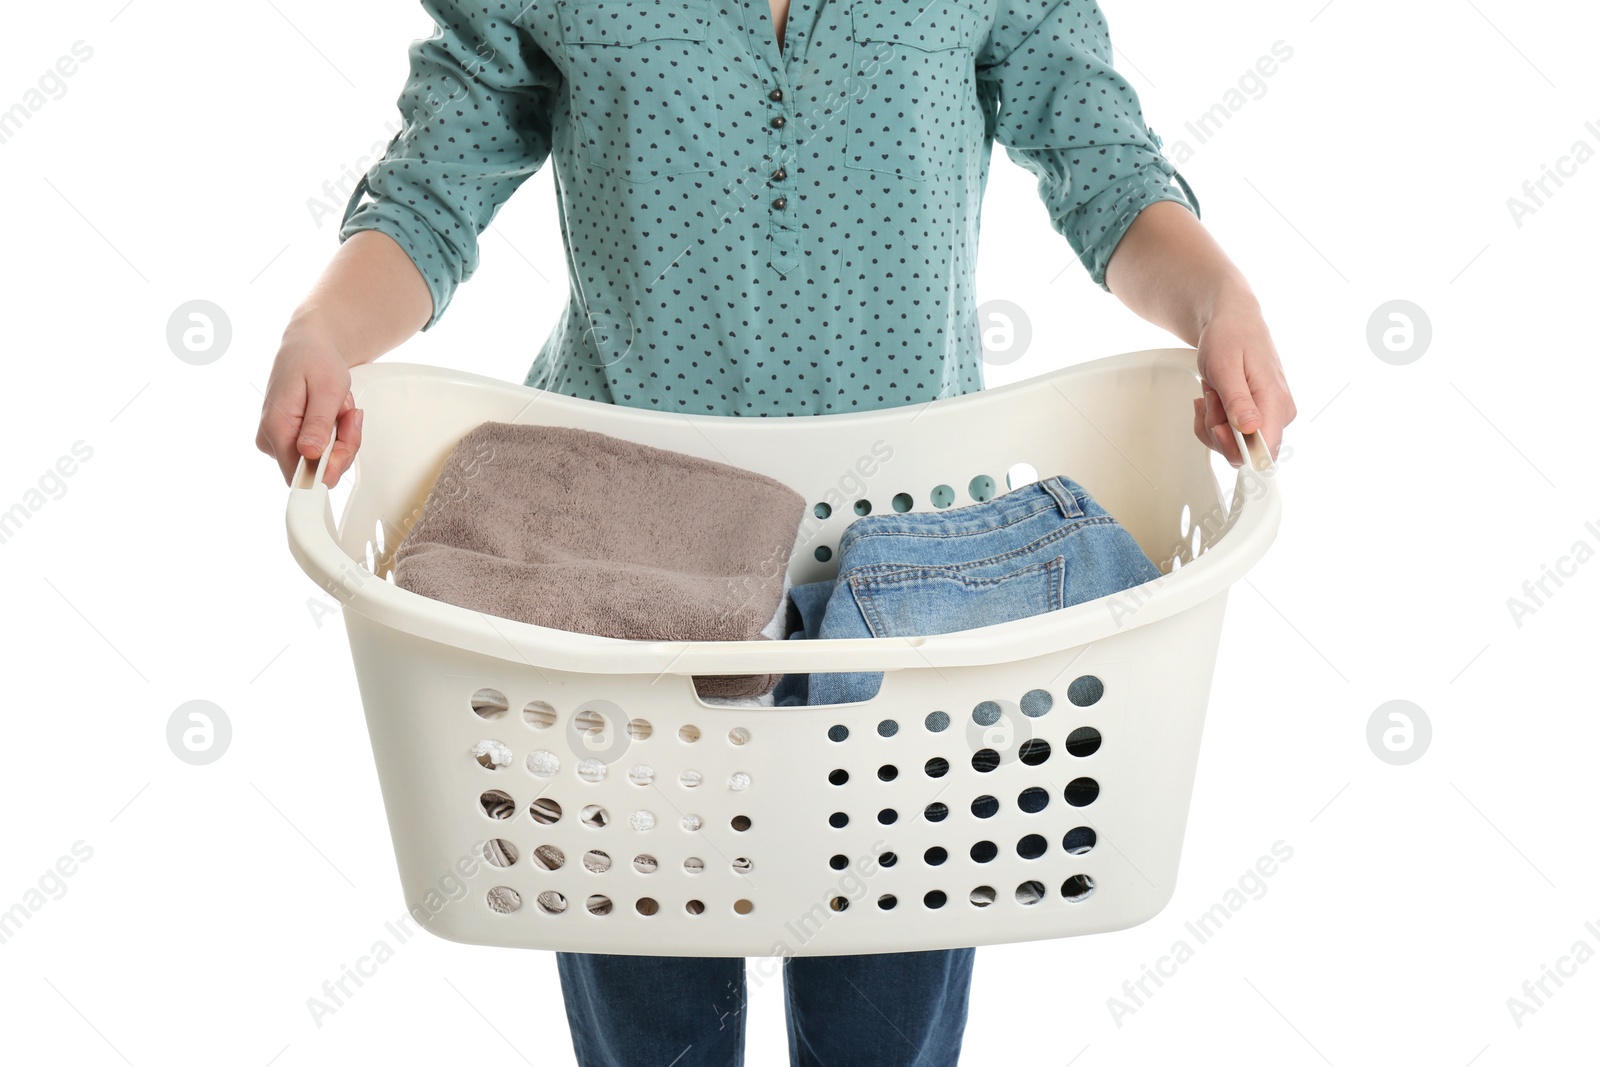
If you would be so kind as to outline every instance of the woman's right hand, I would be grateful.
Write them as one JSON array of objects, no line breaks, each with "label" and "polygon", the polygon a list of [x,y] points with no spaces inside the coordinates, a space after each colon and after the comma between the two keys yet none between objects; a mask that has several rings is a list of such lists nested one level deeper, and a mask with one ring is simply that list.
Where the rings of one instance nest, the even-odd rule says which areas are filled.
[{"label": "woman's right hand", "polygon": [[297,315],[287,328],[268,379],[256,443],[258,448],[277,460],[287,484],[291,484],[300,457],[315,465],[336,426],[335,443],[324,474],[324,483],[332,488],[351,464],[360,445],[363,412],[355,407],[348,365],[331,332],[312,315]]}]

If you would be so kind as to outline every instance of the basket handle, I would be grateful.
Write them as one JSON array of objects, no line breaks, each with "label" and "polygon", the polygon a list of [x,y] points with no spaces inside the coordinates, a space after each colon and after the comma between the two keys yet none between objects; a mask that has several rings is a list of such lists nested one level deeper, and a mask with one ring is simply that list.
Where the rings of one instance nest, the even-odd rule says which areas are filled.
[{"label": "basket handle", "polygon": [[1230,423],[1230,428],[1237,443],[1242,461],[1252,469],[1258,471],[1268,471],[1275,470],[1276,464],[1259,430],[1244,435]]},{"label": "basket handle", "polygon": [[299,459],[291,485],[291,489],[308,489],[322,482],[323,475],[335,444],[336,435],[336,424],[331,426],[327,443],[316,463],[314,472],[307,478],[308,463],[306,457],[302,455]]}]

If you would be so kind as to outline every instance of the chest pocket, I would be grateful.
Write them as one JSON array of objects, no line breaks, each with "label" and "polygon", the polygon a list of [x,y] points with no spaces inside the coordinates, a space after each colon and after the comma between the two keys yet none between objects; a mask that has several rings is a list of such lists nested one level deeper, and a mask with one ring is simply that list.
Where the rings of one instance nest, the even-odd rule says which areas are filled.
[{"label": "chest pocket", "polygon": [[719,142],[719,129],[707,42],[712,12],[711,0],[560,0],[560,25],[566,53],[569,103],[578,154],[585,163],[623,181],[644,183],[715,168]]},{"label": "chest pocket", "polygon": [[972,143],[976,49],[980,41],[981,15],[969,0],[853,0],[851,7],[853,46],[846,140],[846,166],[918,181],[949,170],[964,170]]}]

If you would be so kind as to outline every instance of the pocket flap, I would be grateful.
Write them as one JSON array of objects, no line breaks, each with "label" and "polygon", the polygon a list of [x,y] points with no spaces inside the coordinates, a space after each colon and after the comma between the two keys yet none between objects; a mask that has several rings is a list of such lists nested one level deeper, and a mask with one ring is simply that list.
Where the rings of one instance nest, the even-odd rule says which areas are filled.
[{"label": "pocket flap", "polygon": [[682,40],[701,41],[707,39],[711,14],[710,0],[562,0],[561,11],[564,40],[569,44],[632,45],[655,40]]},{"label": "pocket flap", "polygon": [[976,47],[980,17],[978,11],[964,0],[854,0],[851,7],[852,32],[856,41],[883,41],[903,45],[923,51],[935,51]]}]

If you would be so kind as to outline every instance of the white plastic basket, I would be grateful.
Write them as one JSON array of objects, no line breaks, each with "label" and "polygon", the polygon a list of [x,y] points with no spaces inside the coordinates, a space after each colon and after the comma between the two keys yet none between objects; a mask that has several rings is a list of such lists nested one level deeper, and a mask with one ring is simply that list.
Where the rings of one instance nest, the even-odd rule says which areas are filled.
[{"label": "white plastic basket", "polygon": [[[1207,451],[1191,433],[1198,378],[1190,348],[1124,353],[965,396],[879,411],[790,418],[690,416],[599,403],[444,369],[399,363],[356,366],[351,381],[366,421],[342,519],[335,523],[321,463],[296,471],[286,513],[291,550],[304,570],[341,601],[407,906],[432,933],[466,943],[608,953],[701,956],[815,955],[932,949],[1055,938],[1131,927],[1156,915],[1173,895],[1228,586],[1263,556],[1281,513],[1270,456],[1258,433],[1236,438],[1249,457],[1225,502]],[[425,598],[393,585],[389,562],[456,442],[483,420],[578,427],[735,464],[778,478],[832,514],[803,522],[789,569],[795,584],[835,575],[830,552],[864,499],[876,510],[963,505],[1004,490],[1015,464],[1073,478],[1130,531],[1164,574],[1123,594],[1004,624],[912,639],[662,642],[612,639],[510,621]],[[877,696],[854,704],[782,708],[717,707],[698,699],[692,675],[886,671]],[[491,738],[515,753],[508,767],[483,767],[471,750]],[[559,772],[536,778],[525,761],[536,749],[557,756]],[[516,851],[509,867],[487,863],[482,842],[499,839]],[[654,770],[647,785],[630,780],[637,764]],[[590,870],[589,852],[605,853],[609,869]]]}]

